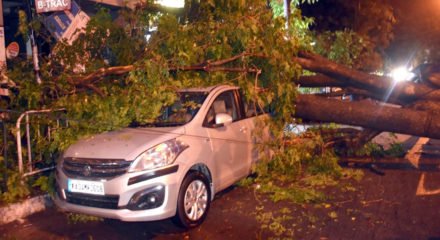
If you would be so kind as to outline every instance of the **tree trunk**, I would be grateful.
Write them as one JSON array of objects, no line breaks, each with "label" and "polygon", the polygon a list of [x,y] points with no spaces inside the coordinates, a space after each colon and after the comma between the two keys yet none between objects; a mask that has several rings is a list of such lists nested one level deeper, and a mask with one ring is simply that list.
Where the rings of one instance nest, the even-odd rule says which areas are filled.
[{"label": "tree trunk", "polygon": [[402,108],[379,104],[372,100],[365,100],[357,102],[352,102],[340,100],[325,98],[312,95],[300,95],[295,102],[296,106],[296,111],[295,116],[307,120],[319,120],[325,122],[335,122],[335,123],[352,125],[384,131],[394,132],[440,139],[440,114],[423,111]]},{"label": "tree trunk", "polygon": [[[331,61],[317,54],[309,52],[300,52],[298,56],[293,59],[304,68],[314,72],[321,73],[346,85],[374,92],[378,95],[383,96],[383,98],[378,100],[390,99],[394,101],[407,102],[409,103],[420,99],[440,101],[440,90],[424,84],[409,82],[400,82],[397,84],[389,77],[365,73]],[[325,81],[329,82],[328,79]]]}]

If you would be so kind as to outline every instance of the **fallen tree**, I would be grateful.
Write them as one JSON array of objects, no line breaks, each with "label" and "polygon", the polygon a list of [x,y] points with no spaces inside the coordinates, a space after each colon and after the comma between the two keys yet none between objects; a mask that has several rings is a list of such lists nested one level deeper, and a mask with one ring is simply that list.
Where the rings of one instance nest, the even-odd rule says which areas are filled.
[{"label": "fallen tree", "polygon": [[[281,122],[288,123],[293,121],[292,117],[318,122],[332,122],[363,127],[366,131],[348,133],[345,138],[360,146],[382,131],[398,132],[438,138],[436,118],[440,108],[440,90],[432,84],[405,82],[395,83],[391,78],[367,73],[346,65],[337,63],[306,49],[309,43],[300,36],[307,34],[307,21],[298,16],[294,19],[289,19],[291,26],[306,26],[293,29],[287,35],[283,17],[275,17],[262,2],[252,2],[256,7],[249,8],[248,4],[236,2],[230,5],[224,5],[219,2],[215,9],[208,3],[193,2],[186,13],[187,21],[184,25],[175,17],[166,14],[158,17],[158,31],[153,34],[148,42],[144,41],[145,33],[133,30],[136,25],[145,24],[145,20],[136,18],[149,11],[146,5],[126,15],[129,25],[123,27],[115,25],[107,12],[103,11],[95,16],[85,30],[84,36],[79,38],[72,46],[58,44],[57,53],[50,56],[42,72],[43,82],[39,98],[29,93],[35,89],[32,85],[25,91],[21,90],[15,104],[27,103],[27,109],[45,106],[66,108],[76,118],[97,121],[112,120],[111,124],[125,126],[132,121],[147,122],[156,116],[162,104],[172,101],[172,92],[177,88],[227,83],[240,85],[249,98],[256,97],[261,105],[274,105]],[[311,96],[298,94],[297,87],[330,87],[339,89],[328,93],[321,93]],[[375,101],[394,104],[400,107],[391,107],[378,104]],[[353,96],[350,101],[337,101],[342,96]],[[78,64],[82,64],[83,72],[78,73]],[[303,69],[309,70],[309,75],[303,75]]]},{"label": "fallen tree", "polygon": [[[340,92],[346,95],[362,96],[360,101],[343,101],[325,96],[312,96],[300,95],[296,102],[296,117],[317,121],[330,122],[353,125],[371,129],[435,138],[440,138],[438,125],[440,104],[439,99],[440,90],[436,88],[429,82],[430,76],[424,76],[422,83],[408,82],[395,82],[389,77],[365,73],[330,61],[314,53],[304,52],[295,58],[302,67],[321,75],[300,77],[298,82],[301,86],[312,87],[338,87],[342,89]],[[393,103],[393,106],[383,103]]]},{"label": "fallen tree", "polygon": [[[409,83],[394,84],[391,79],[369,74],[331,61],[304,48],[310,49],[311,44],[307,29],[310,22],[298,15],[288,20],[292,28],[286,30],[285,19],[268,10],[266,1],[192,1],[184,17],[148,12],[148,6],[121,14],[126,24],[118,25],[114,23],[109,10],[100,10],[90,21],[84,31],[71,46],[61,41],[54,47],[55,51],[41,60],[41,85],[32,81],[32,64],[25,60],[10,64],[6,75],[16,83],[9,99],[2,99],[1,105],[16,111],[26,111],[32,109],[66,109],[64,119],[69,119],[68,127],[62,129],[57,126],[48,139],[40,134],[40,128],[31,128],[35,137],[29,144],[38,151],[32,155],[48,156],[48,164],[56,162],[55,156],[79,138],[93,134],[125,127],[134,122],[147,124],[159,116],[162,107],[175,101],[177,89],[224,84],[239,85],[248,100],[252,99],[260,105],[273,107],[275,117],[266,122],[271,127],[276,138],[267,144],[271,151],[261,151],[268,153],[275,152],[274,162],[261,165],[260,174],[279,167],[282,181],[303,177],[303,163],[311,168],[307,174],[326,172],[338,177],[343,176],[332,151],[325,151],[329,146],[344,144],[349,147],[358,147],[383,130],[433,137],[439,137],[436,127],[437,117],[429,118],[439,99],[437,88],[428,85]],[[287,145],[288,140],[295,142],[296,138],[286,140],[285,127],[294,122],[296,117],[311,121],[332,122],[361,126],[362,130],[344,129],[331,130],[321,129],[322,135],[311,133],[311,137],[300,144]],[[310,95],[301,95],[298,86],[321,87],[340,87],[339,91]],[[333,99],[342,95],[352,95],[357,99],[373,99],[361,101],[342,101]],[[396,104],[401,108],[381,107],[374,102],[388,99],[387,101]],[[149,24],[155,22],[158,31],[148,32]],[[317,74],[304,76],[304,68]],[[343,49],[351,55],[351,46]],[[146,41],[147,32],[152,37]]]}]

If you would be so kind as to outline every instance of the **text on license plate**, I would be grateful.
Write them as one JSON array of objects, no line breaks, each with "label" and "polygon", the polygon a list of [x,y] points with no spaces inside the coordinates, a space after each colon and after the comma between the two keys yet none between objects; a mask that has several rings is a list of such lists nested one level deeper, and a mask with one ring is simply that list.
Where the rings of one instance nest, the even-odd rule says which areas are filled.
[{"label": "text on license plate", "polygon": [[70,192],[85,193],[99,195],[104,195],[104,184],[101,182],[89,181],[79,180],[69,179],[68,182],[68,191]]}]

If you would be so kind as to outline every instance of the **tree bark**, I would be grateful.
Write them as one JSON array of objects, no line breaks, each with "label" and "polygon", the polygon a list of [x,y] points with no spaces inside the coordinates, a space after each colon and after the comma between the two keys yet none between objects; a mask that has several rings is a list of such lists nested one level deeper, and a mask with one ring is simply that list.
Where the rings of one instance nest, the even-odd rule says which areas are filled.
[{"label": "tree bark", "polygon": [[312,76],[301,76],[298,80],[294,80],[299,86],[304,87],[343,87],[347,86],[347,84],[325,75],[316,75]]},{"label": "tree bark", "polygon": [[296,106],[295,116],[307,120],[319,120],[325,122],[335,122],[335,123],[352,125],[384,131],[394,132],[440,139],[440,114],[426,111],[422,111],[379,104],[371,100],[365,100],[357,102],[352,102],[326,98],[310,95],[300,95],[295,102]]}]

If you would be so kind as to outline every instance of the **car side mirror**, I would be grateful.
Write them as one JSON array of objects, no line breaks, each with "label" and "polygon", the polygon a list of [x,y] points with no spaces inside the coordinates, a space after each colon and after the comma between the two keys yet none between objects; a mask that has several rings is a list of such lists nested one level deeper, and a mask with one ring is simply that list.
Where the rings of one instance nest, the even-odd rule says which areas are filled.
[{"label": "car side mirror", "polygon": [[233,119],[231,118],[233,117],[228,114],[224,113],[217,113],[215,117],[215,122],[217,126],[226,126],[232,123]]}]

